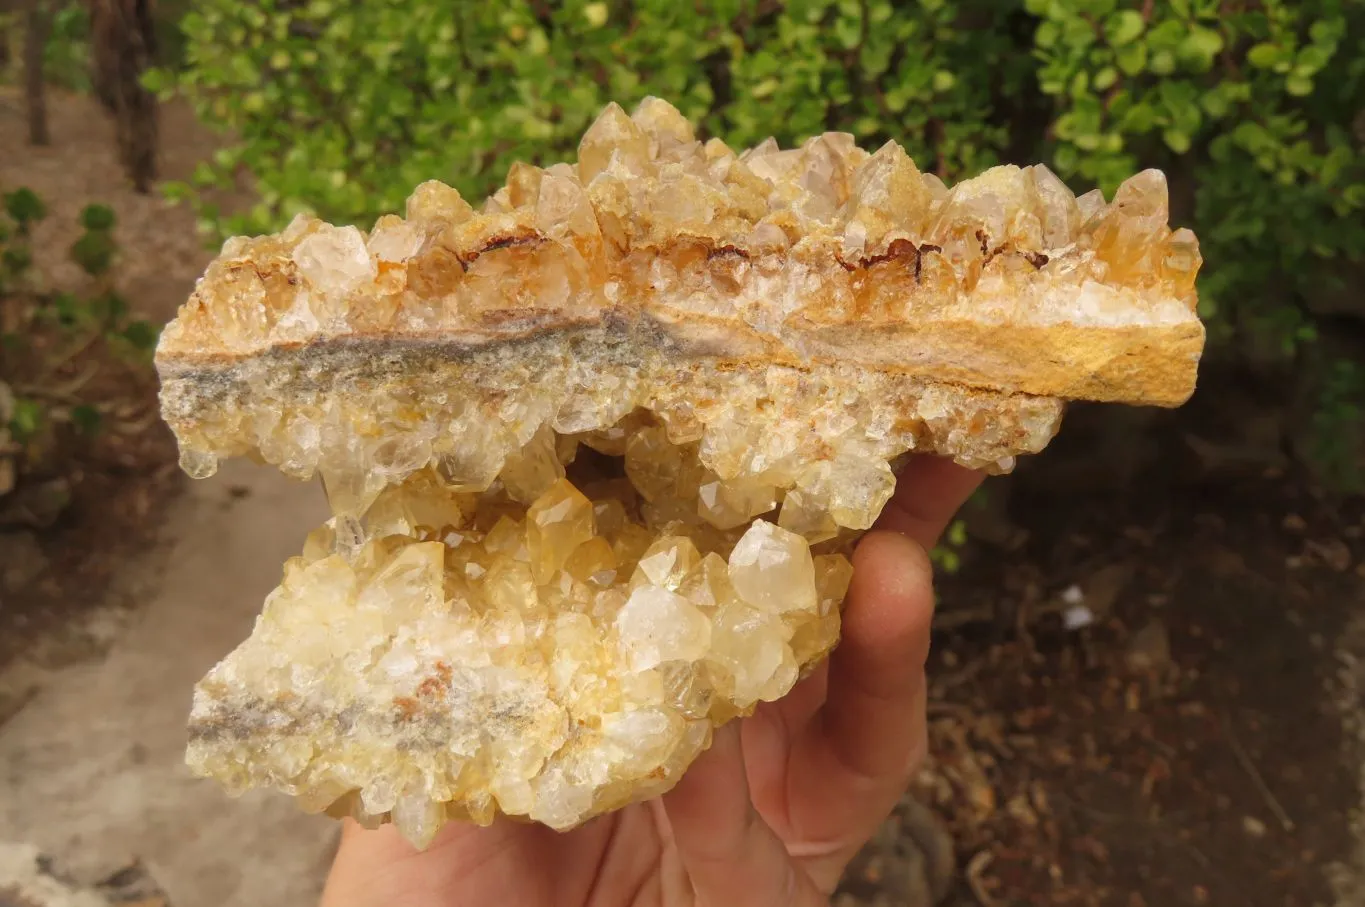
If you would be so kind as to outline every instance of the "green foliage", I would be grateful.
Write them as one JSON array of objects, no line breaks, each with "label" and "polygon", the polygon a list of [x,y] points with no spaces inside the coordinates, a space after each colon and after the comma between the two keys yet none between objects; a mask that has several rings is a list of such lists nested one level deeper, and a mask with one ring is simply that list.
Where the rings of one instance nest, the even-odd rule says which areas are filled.
[{"label": "green foliage", "polygon": [[[993,0],[928,1],[900,8],[887,1],[680,4],[667,0],[626,3],[587,2],[478,4],[456,0],[420,0],[383,4],[343,4],[331,0],[243,3],[213,0],[185,16],[186,70],[154,72],[146,81],[155,91],[185,90],[205,119],[240,136],[173,193],[197,199],[206,224],[228,232],[260,232],[308,209],[338,221],[364,221],[399,207],[414,184],[435,176],[449,181],[471,198],[489,191],[517,158],[547,162],[573,155],[580,135],[609,100],[630,104],[651,93],[666,97],[711,133],[748,145],[772,133],[785,143],[827,128],[848,128],[870,145],[894,137],[907,144],[922,165],[951,176],[995,163],[1010,136],[1008,127],[983,116],[999,92],[1022,93],[1032,65],[1005,29],[976,28],[998,20]],[[243,216],[225,217],[197,190],[230,184],[243,169],[256,178],[262,202]]]},{"label": "green foliage", "polygon": [[955,520],[951,524],[938,545],[930,551],[930,558],[933,564],[940,570],[949,574],[956,574],[961,566],[961,549],[966,545],[968,538],[966,522],[962,520]]},{"label": "green foliage", "polygon": [[1365,106],[1365,5],[1347,0],[1272,0],[1251,4],[1221,0],[1177,0],[1145,4],[1143,13],[1115,0],[1027,0],[1027,8],[1041,20],[1035,32],[1039,89],[1053,101],[1051,156],[1061,174],[1099,183],[1108,192],[1139,166],[1163,166],[1189,198],[1176,198],[1200,236],[1207,264],[1200,287],[1203,312],[1225,331],[1267,335],[1287,353],[1315,334],[1301,304],[1340,276],[1323,274],[1322,262],[1365,260],[1365,135],[1357,115]]},{"label": "green foliage", "polygon": [[[23,188],[4,194],[0,222],[0,371],[0,459],[17,458],[21,475],[32,469],[51,469],[46,461],[65,435],[87,439],[97,434],[106,421],[106,412],[119,410],[99,383],[109,354],[150,375],[150,358],[159,333],[149,322],[131,319],[126,302],[111,288],[108,275],[118,250],[112,234],[115,220],[112,210],[99,204],[86,207],[79,218],[84,229],[69,250],[90,281],[82,293],[53,291],[35,267],[30,238],[32,225],[46,216],[46,207],[36,194]],[[12,471],[0,469],[0,476],[12,477]],[[0,496],[11,490],[0,487]]]},{"label": "green foliage", "polygon": [[8,427],[12,437],[16,442],[23,444],[35,438],[44,422],[44,412],[42,406],[35,400],[19,398],[14,403]]},{"label": "green foliage", "polygon": [[80,92],[89,92],[91,88],[90,53],[90,22],[87,7],[82,3],[63,4],[54,11],[52,29],[44,49],[44,72],[49,83]]},{"label": "green foliage", "polygon": [[80,216],[81,226],[87,230],[96,231],[109,231],[114,227],[116,220],[113,210],[109,206],[98,204],[92,204],[85,207]]},{"label": "green foliage", "polygon": [[[85,93],[91,89],[89,26],[88,10],[83,3],[69,3],[53,11],[51,27],[43,55],[44,78],[46,83]],[[0,66],[0,83],[8,82],[22,84],[23,48],[28,3],[0,4],[0,43],[4,43],[9,56],[0,54],[0,59],[8,59],[8,66]]]},{"label": "green foliage", "polygon": [[32,223],[43,219],[47,213],[45,205],[37,195],[27,188],[23,188],[2,195],[5,212],[14,223],[15,229],[22,235],[26,235]]},{"label": "green foliage", "polygon": [[116,247],[112,234],[115,218],[112,209],[102,205],[89,205],[81,212],[80,221],[85,231],[71,247],[71,256],[88,275],[97,277],[106,273],[113,263]]}]

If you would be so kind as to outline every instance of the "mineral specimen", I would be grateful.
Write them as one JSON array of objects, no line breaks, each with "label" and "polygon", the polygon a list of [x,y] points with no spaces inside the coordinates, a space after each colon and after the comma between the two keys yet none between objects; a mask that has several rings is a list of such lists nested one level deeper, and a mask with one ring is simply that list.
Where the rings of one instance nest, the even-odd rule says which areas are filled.
[{"label": "mineral specimen", "polygon": [[949,190],[891,142],[870,155],[836,132],[784,151],[770,140],[739,155],[716,138],[701,143],[675,108],[650,98],[630,117],[612,104],[583,137],[577,165],[512,166],[506,185],[475,211],[452,188],[429,181],[408,199],[406,218],[383,216],[369,233],[300,216],[279,236],[230,239],[160,342],[163,413],[179,438],[184,469],[205,478],[223,457],[250,455],[301,479],[320,475],[335,517],[311,535],[268,600],[253,635],[200,682],[191,714],[189,765],[234,790],[275,786],[311,809],[396,825],[421,847],[445,821],[512,814],[562,829],[671,787],[720,724],[786,692],[836,644],[851,541],[873,523],[894,489],[893,464],[908,452],[933,453],[997,472],[1051,440],[1067,398],[1176,406],[1192,392],[1204,331],[1194,312],[1198,244],[1189,230],[1169,230],[1165,178],[1151,170],[1126,181],[1109,205],[1097,191],[1077,198],[1046,167],[998,167]]}]

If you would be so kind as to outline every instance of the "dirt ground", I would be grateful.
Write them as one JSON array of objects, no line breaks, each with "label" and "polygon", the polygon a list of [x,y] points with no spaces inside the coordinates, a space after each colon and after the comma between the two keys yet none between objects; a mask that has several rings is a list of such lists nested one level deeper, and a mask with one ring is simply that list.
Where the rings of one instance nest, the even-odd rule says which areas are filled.
[{"label": "dirt ground", "polygon": [[[80,280],[78,266],[66,260],[65,251],[76,234],[76,218],[84,206],[95,201],[113,206],[118,218],[115,235],[124,252],[116,267],[118,290],[146,317],[167,321],[183,301],[212,255],[196,231],[192,211],[168,203],[157,193],[142,195],[134,192],[117,164],[113,122],[91,98],[52,91],[48,111],[53,144],[40,149],[28,145],[21,97],[13,86],[0,85],[0,186],[7,191],[26,185],[47,202],[48,216],[35,228],[34,243],[38,258],[59,285]],[[189,106],[175,100],[160,106],[160,173],[167,180],[188,180],[196,164],[216,150],[218,138],[197,123]]]},{"label": "dirt ground", "polygon": [[[972,625],[942,636],[933,674],[933,765],[923,780],[923,793],[949,816],[976,901],[983,904],[1176,905],[1224,904],[1307,907],[1335,902],[1326,869],[1350,859],[1349,806],[1358,803],[1358,774],[1347,752],[1333,688],[1338,656],[1334,646],[1365,593],[1362,511],[1326,509],[1284,479],[1264,479],[1220,488],[1073,500],[1015,494],[1014,510],[1030,515],[1031,541],[1015,556],[989,559],[982,552],[944,587],[945,619],[955,603],[990,596],[1009,626]],[[1081,629],[1066,629],[1082,615],[1094,621]]]},{"label": "dirt ground", "polygon": [[[1230,479],[1191,466],[1188,432],[1219,399],[1215,382],[1186,414],[1153,416],[1140,431],[1157,462],[1114,479],[1080,416],[1047,454],[987,488],[986,505],[968,512],[972,538],[958,573],[942,581],[930,705],[932,756],[914,790],[954,831],[957,868],[948,901],[956,907],[1018,905],[1360,907],[1360,729],[1365,629],[1355,617],[1365,592],[1365,511],[1360,502],[1331,504],[1286,466],[1258,464]],[[0,836],[33,841],[93,885],[120,863],[84,851],[142,859],[176,907],[304,904],[325,865],[329,828],[287,818],[277,804],[218,805],[220,794],[184,777],[177,760],[189,681],[237,642],[280,560],[292,550],[311,491],[247,469],[196,485],[179,501],[171,450],[163,443],[123,470],[99,472],[54,531],[0,535],[8,560],[26,564],[0,586],[0,816],[10,824]],[[37,235],[48,256],[59,259],[76,212],[90,200],[110,204],[119,215],[120,289],[149,318],[169,318],[208,259],[188,213],[129,190],[115,165],[111,127],[93,102],[70,95],[52,99],[52,149],[25,147],[18,99],[0,89],[0,186],[28,185],[47,200],[52,213]],[[910,800],[852,867],[836,903],[841,907],[902,906],[922,881],[910,830],[916,809]],[[183,107],[163,110],[163,172],[183,177],[215,144]],[[53,765],[79,744],[101,753],[99,768]],[[247,853],[260,881],[227,865]]]},{"label": "dirt ground", "polygon": [[[20,706],[49,672],[103,650],[126,624],[146,590],[134,587],[125,566],[153,547],[168,504],[183,482],[175,463],[174,440],[157,418],[154,375],[136,376],[116,366],[106,380],[134,382],[137,386],[117,389],[131,411],[135,431],[103,431],[68,470],[70,502],[52,528],[5,524],[0,564],[0,659],[11,666],[0,679],[0,722]],[[159,323],[169,320],[212,255],[196,232],[192,212],[168,205],[160,195],[134,193],[117,164],[112,120],[89,98],[53,90],[48,103],[52,145],[41,149],[27,145],[22,102],[14,86],[0,86],[0,191],[29,187],[44,201],[48,214],[34,229],[33,244],[38,273],[55,288],[80,292],[87,279],[67,253],[79,230],[77,219],[84,205],[103,202],[116,211],[119,254],[115,267],[115,288],[129,303],[135,316]],[[195,164],[215,148],[215,138],[198,124],[185,104],[171,103],[162,108],[162,175],[168,179],[187,179]]]}]

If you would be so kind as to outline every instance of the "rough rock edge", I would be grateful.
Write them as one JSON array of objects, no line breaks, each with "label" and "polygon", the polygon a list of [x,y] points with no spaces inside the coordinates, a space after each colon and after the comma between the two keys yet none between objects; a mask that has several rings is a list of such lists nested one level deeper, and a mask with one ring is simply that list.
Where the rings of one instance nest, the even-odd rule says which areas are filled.
[{"label": "rough rock edge", "polygon": [[931,321],[921,324],[817,324],[798,316],[799,326],[776,335],[762,333],[741,321],[698,316],[670,320],[635,307],[620,305],[600,310],[595,320],[562,311],[512,308],[484,312],[485,329],[336,334],[301,343],[278,343],[244,355],[218,350],[197,350],[171,336],[157,350],[156,363],[163,382],[186,381],[212,383],[247,361],[274,358],[286,369],[292,355],[306,362],[316,351],[327,347],[413,356],[412,369],[432,355],[451,361],[465,360],[481,350],[511,349],[532,341],[586,342],[664,352],[680,361],[714,359],[720,363],[761,361],[796,367],[823,362],[852,362],[889,373],[998,393],[1172,407],[1182,405],[1193,392],[1206,332],[1197,318],[1170,324],[1135,324],[1106,327],[1071,323],[1002,325],[966,320]]},{"label": "rough rock edge", "polygon": [[[339,338],[271,349],[243,359],[219,355],[161,357],[162,414],[183,445],[224,458],[242,453],[242,442],[253,450],[258,439],[233,438],[234,446],[206,442],[202,429],[224,419],[233,410],[277,407],[303,393],[383,396],[383,387],[402,387],[407,378],[439,372],[478,388],[505,388],[522,362],[548,362],[570,350],[575,363],[597,362],[602,373],[649,375],[661,391],[672,385],[681,374],[721,372],[778,366],[804,372],[836,366],[836,361],[780,361],[770,356],[747,356],[722,333],[701,329],[679,339],[653,320],[632,325],[610,319],[604,324],[531,329],[495,341],[467,332],[453,336]],[[1058,398],[974,388],[951,382],[928,380],[911,372],[871,367],[867,371],[902,377],[927,391],[937,386],[951,391],[976,412],[994,413],[1004,426],[1021,426],[1025,419],[1046,414],[1050,427],[1031,443],[1027,435],[979,449],[974,435],[966,432],[952,443],[931,433],[923,439],[932,444],[913,448],[915,453],[944,455],[972,467],[998,472],[1011,468],[1000,460],[1038,451],[1055,433],[1064,410]],[[898,414],[909,419],[918,418],[916,411]]]}]

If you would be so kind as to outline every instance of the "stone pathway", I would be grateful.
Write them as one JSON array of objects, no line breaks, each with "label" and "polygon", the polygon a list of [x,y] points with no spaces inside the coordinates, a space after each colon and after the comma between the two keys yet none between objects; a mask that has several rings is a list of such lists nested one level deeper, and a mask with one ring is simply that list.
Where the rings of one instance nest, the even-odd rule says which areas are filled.
[{"label": "stone pathway", "polygon": [[329,819],[302,814],[283,796],[255,794],[231,801],[215,783],[193,779],[182,763],[191,688],[201,675],[249,632],[264,596],[278,581],[281,562],[298,551],[306,531],[326,517],[319,488],[291,481],[272,470],[232,461],[212,480],[193,483],[174,509],[164,537],[172,549],[154,596],[102,661],[61,670],[14,718],[0,726],[0,825],[8,839],[24,841],[57,858],[76,879],[88,884],[140,859],[175,907],[296,907],[315,902],[334,846],[336,827]]},{"label": "stone pathway", "polygon": [[[338,832],[332,820],[302,814],[283,796],[256,794],[230,800],[215,783],[192,778],[182,763],[192,684],[248,634],[265,594],[278,583],[282,561],[298,552],[306,532],[326,517],[320,489],[291,481],[272,470],[232,461],[211,481],[192,483],[173,507],[157,548],[115,577],[115,598],[131,594],[141,602],[135,610],[98,603],[80,611],[78,658],[24,658],[0,670],[0,693],[39,689],[10,720],[0,717],[0,836],[12,853],[42,852],[79,886],[90,886],[138,862],[164,891],[170,907],[301,907],[315,902]],[[116,209],[121,257],[116,269],[117,285],[141,316],[164,322],[186,297],[212,254],[196,233],[193,212],[169,205],[159,194],[138,195],[126,184],[116,159],[112,124],[91,98],[54,91],[49,99],[53,146],[35,149],[24,144],[21,101],[14,90],[0,86],[0,188],[31,187],[46,201],[50,214],[34,235],[46,274],[58,282],[74,278],[66,254],[81,205],[100,201]],[[186,179],[219,140],[196,123],[187,105],[173,101],[162,108],[162,173],[166,179]],[[0,895],[10,880],[0,867]]]}]

